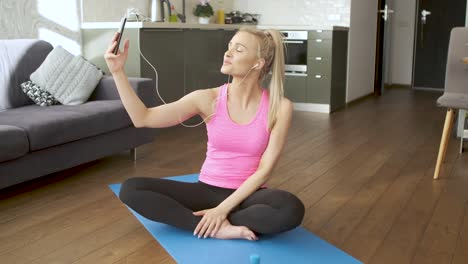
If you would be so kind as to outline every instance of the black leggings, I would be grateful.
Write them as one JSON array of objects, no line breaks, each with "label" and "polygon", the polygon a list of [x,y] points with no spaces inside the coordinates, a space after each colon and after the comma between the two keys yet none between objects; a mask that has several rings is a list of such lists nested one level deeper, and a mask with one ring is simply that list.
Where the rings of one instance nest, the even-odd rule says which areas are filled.
[{"label": "black leggings", "polygon": [[[193,232],[202,217],[193,215],[194,211],[214,208],[236,190],[232,189],[222,188],[199,182],[192,183],[180,182],[167,179],[137,177],[128,179],[122,184],[119,196],[122,202],[146,218]],[[229,213],[228,219],[231,224],[237,226],[246,226],[257,234],[272,234],[290,230],[300,225],[304,216],[305,209],[303,203],[294,195],[286,191],[275,189],[261,188],[248,197]]]}]

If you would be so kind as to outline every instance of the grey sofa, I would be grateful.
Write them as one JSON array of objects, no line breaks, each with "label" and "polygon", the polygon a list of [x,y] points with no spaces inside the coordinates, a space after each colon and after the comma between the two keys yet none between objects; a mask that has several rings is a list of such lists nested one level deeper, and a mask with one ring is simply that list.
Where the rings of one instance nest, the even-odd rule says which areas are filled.
[{"label": "grey sofa", "polygon": [[[58,105],[43,107],[36,105],[21,91],[20,83],[29,80],[29,75],[38,68],[53,47],[48,42],[37,40],[0,40],[0,189],[94,160],[126,150],[133,150],[139,145],[151,142],[155,137],[157,130],[145,128],[135,128],[132,123],[119,98],[114,81],[111,76],[104,76],[87,102],[77,106]],[[138,95],[147,106],[151,107],[156,105],[153,80],[146,78],[129,78],[130,82]]]}]

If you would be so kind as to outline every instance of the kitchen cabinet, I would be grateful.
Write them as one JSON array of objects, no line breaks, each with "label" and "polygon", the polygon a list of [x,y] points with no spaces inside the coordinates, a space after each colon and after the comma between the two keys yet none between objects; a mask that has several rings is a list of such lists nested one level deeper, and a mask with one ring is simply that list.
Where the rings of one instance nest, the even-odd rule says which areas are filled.
[{"label": "kitchen cabinet", "polygon": [[[158,87],[161,95],[167,103],[175,101],[195,90],[216,87],[226,83],[228,76],[220,72],[223,60],[224,53],[227,49],[228,43],[237,31],[235,29],[165,28],[141,28],[140,32],[141,40],[141,50],[158,71],[159,75]],[[347,58],[347,46],[348,30],[338,29],[340,30],[308,30],[307,51],[307,76],[296,74],[285,76],[284,91],[286,97],[307,111],[315,111],[315,106],[327,108],[326,112],[333,112],[345,106]],[[142,58],[140,65],[142,77],[156,78],[153,70]],[[263,85],[267,88],[269,75]]]},{"label": "kitchen cabinet", "polygon": [[333,31],[334,30],[312,30],[308,32],[308,38],[309,40],[320,39],[332,39]]},{"label": "kitchen cabinet", "polygon": [[306,101],[307,103],[326,104],[330,104],[330,97],[331,91],[330,93],[331,86],[329,72],[326,72],[326,76],[323,72],[314,72],[314,74],[308,75],[307,80]]},{"label": "kitchen cabinet", "polygon": [[287,75],[285,76],[284,87],[284,93],[285,97],[286,97],[293,102],[305,103],[306,101],[306,83],[307,79],[305,76]]},{"label": "kitchen cabinet", "polygon": [[[185,60],[184,56],[184,31],[180,29],[140,29],[140,48],[142,53],[157,70],[158,74],[158,89],[162,98],[168,103],[178,100],[184,95],[184,64]],[[155,72],[151,66],[145,61],[142,58],[140,64],[141,76],[156,80]],[[158,97],[157,99],[159,104],[162,103]]]},{"label": "kitchen cabinet", "polygon": [[[236,31],[235,30],[215,29],[202,29],[191,28],[187,29],[141,29],[141,48],[142,52],[155,67],[158,71],[158,87],[161,95],[167,103],[175,101],[187,94],[195,90],[217,87],[225,83],[228,77],[220,72],[223,61],[224,52],[227,50],[228,43]],[[141,77],[155,78],[154,70],[143,60],[141,60]]]},{"label": "kitchen cabinet", "polygon": [[[283,85],[284,92],[284,96],[294,103],[306,103],[306,87],[307,77],[299,74],[297,75],[287,74],[284,81]],[[269,84],[272,76],[271,73],[267,74],[267,75],[261,85],[265,88],[269,88]]]},{"label": "kitchen cabinet", "polygon": [[308,57],[331,57],[332,39],[309,39],[308,42]]},{"label": "kitchen cabinet", "polygon": [[347,54],[347,48],[348,30],[315,30],[308,33],[308,56],[307,60],[308,70],[306,96],[306,103],[319,104],[324,104],[329,105],[329,111],[333,112],[345,106],[346,102]]},{"label": "kitchen cabinet", "polygon": [[223,74],[220,71],[223,61],[223,56],[225,49],[223,45],[224,35],[224,30],[211,30],[189,29],[184,32],[185,42],[184,53],[185,51],[185,82],[186,92],[188,93],[195,90],[216,87],[226,81],[227,77]]},{"label": "kitchen cabinet", "polygon": [[[296,74],[290,73],[285,75],[283,86],[284,96],[294,103],[306,103],[307,76],[300,74]],[[270,71],[267,75],[262,83],[263,87],[268,89],[272,75]]]}]

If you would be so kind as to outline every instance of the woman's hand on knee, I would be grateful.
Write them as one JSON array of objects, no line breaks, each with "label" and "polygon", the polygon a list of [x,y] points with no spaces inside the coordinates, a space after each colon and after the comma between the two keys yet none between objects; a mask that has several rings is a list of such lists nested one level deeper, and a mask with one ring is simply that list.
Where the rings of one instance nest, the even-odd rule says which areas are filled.
[{"label": "woman's hand on knee", "polygon": [[198,238],[202,237],[205,238],[209,236],[214,237],[220,228],[225,219],[227,218],[228,212],[218,207],[213,208],[194,212],[192,213],[197,216],[203,216],[194,231],[194,235],[198,235]]}]

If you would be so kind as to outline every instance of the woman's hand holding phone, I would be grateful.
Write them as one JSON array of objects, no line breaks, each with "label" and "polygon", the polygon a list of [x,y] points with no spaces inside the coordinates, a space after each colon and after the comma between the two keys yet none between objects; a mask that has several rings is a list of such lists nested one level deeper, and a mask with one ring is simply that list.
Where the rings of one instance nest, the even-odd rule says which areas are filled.
[{"label": "woman's hand holding phone", "polygon": [[[126,60],[128,56],[129,42],[128,38],[124,42],[124,49],[122,53],[122,51],[118,49],[117,44],[118,45],[119,32],[115,32],[113,38],[104,55],[105,60],[110,72],[113,74],[123,70]],[[114,50],[117,46],[117,54],[114,54]]]}]

